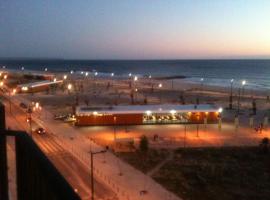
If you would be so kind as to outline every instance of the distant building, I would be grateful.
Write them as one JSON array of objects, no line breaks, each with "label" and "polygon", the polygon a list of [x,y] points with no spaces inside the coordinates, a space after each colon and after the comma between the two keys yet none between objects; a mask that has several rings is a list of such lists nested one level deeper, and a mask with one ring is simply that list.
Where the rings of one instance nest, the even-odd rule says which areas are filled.
[{"label": "distant building", "polygon": [[55,80],[51,81],[49,80],[44,80],[46,81],[41,81],[35,82],[24,84],[17,85],[16,91],[19,93],[28,93],[44,91],[48,90],[51,86],[56,85],[62,84],[63,81],[61,80]]},{"label": "distant building", "polygon": [[95,125],[132,125],[155,124],[190,124],[194,123],[199,124],[205,123],[206,120],[208,124],[209,123],[218,123],[218,120],[223,109],[217,108],[209,104],[201,105],[181,105],[166,104],[162,105],[141,105],[123,106],[101,107],[77,107],[75,112],[76,120],[76,125],[80,126]]}]

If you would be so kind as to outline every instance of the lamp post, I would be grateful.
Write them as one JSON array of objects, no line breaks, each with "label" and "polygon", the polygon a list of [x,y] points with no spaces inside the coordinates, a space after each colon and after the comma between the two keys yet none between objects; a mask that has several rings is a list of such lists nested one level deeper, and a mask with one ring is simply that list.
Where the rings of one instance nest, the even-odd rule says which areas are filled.
[{"label": "lamp post", "polygon": [[104,153],[106,153],[108,149],[108,147],[106,147],[106,149],[101,151],[95,152],[90,151],[92,152],[90,152],[91,158],[91,200],[94,200],[94,170],[93,172],[94,166],[94,161],[93,159],[94,155]]},{"label": "lamp post", "polygon": [[97,75],[98,77],[98,72],[95,72],[94,75],[94,93],[96,90],[97,83],[96,80]]},{"label": "lamp post", "polygon": [[114,142],[116,142],[116,123],[117,117],[115,116],[113,117],[114,123]]},{"label": "lamp post", "polygon": [[186,124],[184,124],[184,148],[186,148]]},{"label": "lamp post", "polygon": [[238,96],[238,103],[237,114],[239,114],[240,106],[241,91],[242,89],[244,92],[244,86],[246,85],[246,81],[244,79],[241,83],[241,87],[239,87],[239,89],[238,93],[239,91]]},{"label": "lamp post", "polygon": [[[162,83],[159,83],[158,87],[160,90],[163,86]],[[161,96],[162,98],[162,96],[160,91],[159,97],[160,99],[160,104],[162,99]]]},{"label": "lamp post", "polygon": [[[201,78],[200,81],[201,82],[200,87],[200,91],[202,97],[203,89],[204,78]],[[199,104],[199,97],[197,96],[196,100],[196,104]]]},{"label": "lamp post", "polygon": [[70,94],[70,92],[72,89],[72,84],[68,84],[67,88],[68,90],[68,94]]},{"label": "lamp post", "polygon": [[30,133],[31,139],[32,137],[32,109],[29,107],[27,111],[28,115],[27,122],[29,123]]},{"label": "lamp post", "polygon": [[231,79],[230,84],[231,85],[230,90],[229,104],[229,109],[232,109],[232,97],[233,85],[234,79]]},{"label": "lamp post", "polygon": [[111,75],[112,81],[112,87],[114,84],[114,75],[115,75],[112,71]]}]

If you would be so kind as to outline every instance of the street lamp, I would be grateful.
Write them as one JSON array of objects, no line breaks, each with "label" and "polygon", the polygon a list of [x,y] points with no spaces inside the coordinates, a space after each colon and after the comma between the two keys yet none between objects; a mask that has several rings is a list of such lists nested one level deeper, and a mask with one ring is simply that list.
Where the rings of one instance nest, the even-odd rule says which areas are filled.
[{"label": "street lamp", "polygon": [[[162,95],[160,91],[159,93],[160,102],[161,104],[162,99]],[[160,89],[163,87],[162,83],[159,83],[158,86],[159,90]]]},{"label": "street lamp", "polygon": [[32,112],[33,112],[30,106],[27,111],[28,115],[27,120],[28,124],[29,122],[30,134],[32,138]]},{"label": "street lamp", "polygon": [[115,116],[113,117],[114,123],[114,141],[116,144],[116,123],[117,117]]},{"label": "street lamp", "polygon": [[6,73],[4,76],[4,79],[8,79],[6,78],[8,77]]},{"label": "street lamp", "polygon": [[234,79],[231,79],[230,84],[231,86],[230,91],[229,104],[229,109],[232,109],[232,99],[233,85]]},{"label": "street lamp", "polygon": [[237,115],[238,114],[239,114],[240,104],[241,92],[241,88],[243,92],[241,93],[244,93],[244,87],[246,84],[246,80],[243,80],[241,83],[241,87],[239,87],[238,101]]},{"label": "street lamp", "polygon": [[67,75],[63,75],[63,79],[66,80],[67,79]]},{"label": "street lamp", "polygon": [[21,70],[24,71],[24,67],[21,67]]},{"label": "street lamp", "polygon": [[[201,97],[202,99],[203,89],[204,78],[201,78],[200,80],[201,84],[201,89],[200,87],[201,92],[200,90],[201,94]],[[199,98],[197,94],[197,100],[196,104],[199,104]]]},{"label": "street lamp", "polygon": [[93,159],[94,155],[104,153],[106,153],[108,149],[108,147],[106,147],[106,149],[101,151],[95,152],[90,151],[92,152],[90,152],[91,158],[91,200],[94,200],[94,170],[93,172],[94,166],[94,161]]},{"label": "street lamp", "polygon": [[15,95],[17,91],[18,90],[14,89],[12,91],[13,95]]},{"label": "street lamp", "polygon": [[46,68],[43,70],[46,72],[49,70]]},{"label": "street lamp", "polygon": [[134,76],[134,81],[138,81],[138,77],[136,76]]},{"label": "street lamp", "polygon": [[67,88],[68,90],[68,92],[69,94],[72,88],[72,84],[68,84]]}]

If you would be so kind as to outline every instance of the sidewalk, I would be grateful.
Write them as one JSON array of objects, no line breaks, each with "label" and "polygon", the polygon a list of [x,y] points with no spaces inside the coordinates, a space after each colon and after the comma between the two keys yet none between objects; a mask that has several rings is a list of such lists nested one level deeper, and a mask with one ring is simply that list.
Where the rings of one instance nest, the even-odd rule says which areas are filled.
[{"label": "sidewalk", "polygon": [[[97,177],[111,188],[117,193],[120,200],[138,200],[142,199],[147,200],[179,200],[180,198],[168,191],[156,182],[150,177],[144,174],[126,163],[122,161],[109,151],[104,154],[96,154],[94,158],[94,175]],[[55,121],[52,114],[44,109],[43,108],[41,118],[34,113],[32,115],[33,120],[44,127],[50,132],[52,132],[57,140],[64,148],[68,150],[79,159],[88,167],[90,173],[90,149],[94,152],[102,150],[104,148],[96,144],[80,134],[80,130],[65,123],[61,122]],[[141,195],[140,192],[146,190],[148,194]],[[20,98],[16,98],[17,104],[20,102]],[[27,101],[23,99],[25,103]],[[120,176],[120,171],[122,175]]]}]

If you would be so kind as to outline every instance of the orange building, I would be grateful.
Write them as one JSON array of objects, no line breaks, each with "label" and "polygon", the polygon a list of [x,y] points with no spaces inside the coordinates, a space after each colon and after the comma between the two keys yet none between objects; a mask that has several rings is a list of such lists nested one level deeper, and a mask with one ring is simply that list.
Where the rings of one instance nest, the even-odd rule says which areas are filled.
[{"label": "orange building", "polygon": [[76,125],[80,126],[97,125],[132,125],[155,124],[194,124],[213,123],[217,123],[221,113],[223,109],[219,108],[219,109],[213,106],[208,104],[202,105],[179,105],[165,104],[163,105],[139,105],[123,106],[101,107],[77,107],[75,115],[76,117]]}]

